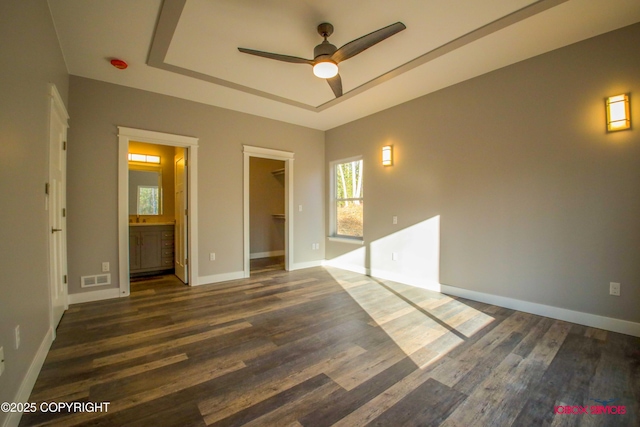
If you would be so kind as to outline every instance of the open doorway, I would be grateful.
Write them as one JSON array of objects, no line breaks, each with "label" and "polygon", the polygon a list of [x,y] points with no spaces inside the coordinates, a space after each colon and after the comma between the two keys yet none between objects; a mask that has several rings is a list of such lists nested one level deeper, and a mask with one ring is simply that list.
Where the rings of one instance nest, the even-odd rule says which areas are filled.
[{"label": "open doorway", "polygon": [[[180,280],[192,286],[197,285],[198,269],[197,256],[189,256],[197,253],[197,164],[198,138],[129,128],[119,127],[119,208],[118,212],[119,234],[119,280],[120,296],[130,295],[131,281],[130,273],[138,268],[141,273],[165,269],[181,275]],[[129,159],[130,147],[148,147],[152,145],[160,146],[165,152],[166,168],[161,168],[162,174],[138,186],[135,192],[130,191]],[[157,192],[159,201],[145,204],[142,212],[136,211],[133,215],[129,206],[133,203],[138,204],[136,198],[141,196],[138,187],[142,187],[149,197]],[[149,253],[136,253],[147,247],[151,248]],[[164,189],[162,184],[165,180],[172,183]],[[161,269],[157,268],[158,259],[162,262]],[[153,156],[153,154],[133,153],[145,156]],[[155,225],[151,219],[164,223]],[[153,266],[148,265],[149,259],[153,259]],[[131,233],[137,234],[132,240]],[[166,200],[172,201],[168,206]]]},{"label": "open doorway", "polygon": [[252,275],[260,272],[284,270],[285,240],[285,199],[284,195],[285,185],[284,177],[285,167],[284,161],[257,157],[250,157],[250,164],[249,202],[250,208],[250,269]]},{"label": "open doorway", "polygon": [[187,224],[185,220],[187,195],[186,174],[186,150],[182,147],[145,143],[137,141],[130,141],[128,154],[129,174],[129,265],[130,279],[139,279],[175,274],[183,283],[188,284],[186,260],[187,256],[186,246]]},{"label": "open doorway", "polygon": [[[264,213],[265,222],[273,232],[269,232],[272,236],[277,235],[279,226],[283,233],[284,252],[283,256],[283,269],[290,271],[293,264],[293,180],[293,169],[294,153],[290,152],[244,145],[244,151],[244,244],[244,277],[250,277],[251,271],[252,251],[254,260],[261,256],[271,254],[280,249],[272,249],[264,250],[270,246],[257,246],[259,239],[254,239],[257,230],[252,231],[251,198],[251,164],[258,165],[263,163],[255,163],[256,159],[269,159],[276,163],[264,163],[264,169],[270,174],[267,178],[274,187],[276,183],[283,188],[283,204],[276,200],[273,205],[265,203],[266,209]],[[252,249],[252,238],[254,242]],[[261,233],[264,238],[264,232]]]}]

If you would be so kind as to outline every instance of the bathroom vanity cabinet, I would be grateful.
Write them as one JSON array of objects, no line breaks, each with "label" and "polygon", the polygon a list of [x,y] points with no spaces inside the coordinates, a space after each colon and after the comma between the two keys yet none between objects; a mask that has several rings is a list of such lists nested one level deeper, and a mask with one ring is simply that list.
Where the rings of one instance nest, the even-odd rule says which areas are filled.
[{"label": "bathroom vanity cabinet", "polygon": [[131,224],[129,228],[129,251],[130,275],[138,275],[154,273],[159,273],[174,269],[174,224],[159,225],[146,223]]}]

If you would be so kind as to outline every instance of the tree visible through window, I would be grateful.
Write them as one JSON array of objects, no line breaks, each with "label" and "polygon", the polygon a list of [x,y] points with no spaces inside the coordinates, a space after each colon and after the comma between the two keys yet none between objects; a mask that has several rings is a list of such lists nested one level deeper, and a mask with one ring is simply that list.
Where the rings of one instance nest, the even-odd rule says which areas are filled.
[{"label": "tree visible through window", "polygon": [[137,198],[138,202],[137,211],[138,215],[159,215],[159,188],[156,186],[138,186],[138,196]]},{"label": "tree visible through window", "polygon": [[335,192],[335,235],[360,238],[364,237],[363,236],[363,160],[359,160],[336,164],[334,172]]}]

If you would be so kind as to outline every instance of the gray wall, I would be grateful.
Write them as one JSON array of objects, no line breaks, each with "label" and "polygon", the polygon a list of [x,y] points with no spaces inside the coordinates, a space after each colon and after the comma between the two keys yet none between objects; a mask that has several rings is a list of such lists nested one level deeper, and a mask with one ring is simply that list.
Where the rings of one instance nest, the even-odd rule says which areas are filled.
[{"label": "gray wall", "polygon": [[[326,132],[326,162],[362,154],[365,162],[365,257],[352,245],[327,241],[327,259],[343,259],[418,281],[430,271],[414,272],[402,260],[435,260],[440,282],[451,286],[632,321],[640,322],[640,139],[637,129],[640,125],[640,23],[510,66]],[[635,129],[608,134],[605,130],[604,97],[630,92]],[[380,164],[380,148],[386,143],[393,143],[396,154],[395,167],[383,168]],[[610,281],[622,283],[622,297],[608,296]],[[425,221],[439,218],[439,238]],[[398,252],[398,262],[389,261],[392,250]],[[422,247],[411,239],[422,236]],[[398,215],[398,225],[392,225],[392,215]]]},{"label": "gray wall", "polygon": [[286,222],[282,219],[274,218],[272,214],[285,214],[284,181],[284,174],[274,175],[272,171],[285,168],[283,161],[254,157],[250,157],[250,251],[251,255],[277,251],[284,251],[284,226]]},{"label": "gray wall", "polygon": [[[2,279],[0,283],[0,346],[4,347],[5,371],[0,378],[0,402],[13,401],[32,361],[49,328],[48,288],[48,217],[45,208],[44,185],[48,179],[49,83],[55,83],[66,104],[68,88],[68,77],[47,4],[42,1],[3,0],[0,5],[0,85],[3,91],[0,100],[0,196],[2,200],[0,238],[0,257],[2,268]],[[14,347],[14,329],[18,324],[21,330],[21,345],[17,351]],[[0,412],[0,424],[4,423],[7,414]]]},{"label": "gray wall", "polygon": [[[118,270],[117,217],[117,160],[118,152],[117,125],[199,138],[198,169],[199,277],[243,271],[243,144],[294,152],[294,203],[304,205],[303,212],[295,212],[294,262],[303,263],[322,259],[323,253],[311,250],[311,243],[323,241],[324,207],[324,133],[320,131],[162,95],[79,77],[71,76],[69,94],[71,124],[68,154],[68,227],[69,293],[83,292],[79,282],[81,276],[99,274],[102,262],[109,261],[114,272]],[[118,287],[117,274],[112,274],[112,287]],[[216,252],[216,261],[209,261],[209,252]]]}]

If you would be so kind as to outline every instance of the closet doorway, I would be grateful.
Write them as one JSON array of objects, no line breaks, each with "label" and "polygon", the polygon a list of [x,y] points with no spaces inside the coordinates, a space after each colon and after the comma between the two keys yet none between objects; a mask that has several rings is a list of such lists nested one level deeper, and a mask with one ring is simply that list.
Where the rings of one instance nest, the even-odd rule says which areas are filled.
[{"label": "closet doorway", "polygon": [[251,261],[263,258],[271,259],[273,257],[283,256],[283,268],[288,271],[292,269],[293,261],[293,208],[293,158],[295,153],[244,145],[244,277],[251,277]]},{"label": "closet doorway", "polygon": [[284,270],[285,205],[284,190],[284,176],[285,168],[284,161],[257,157],[250,157],[250,188],[249,192],[250,222],[250,247],[251,273],[279,270]]}]

